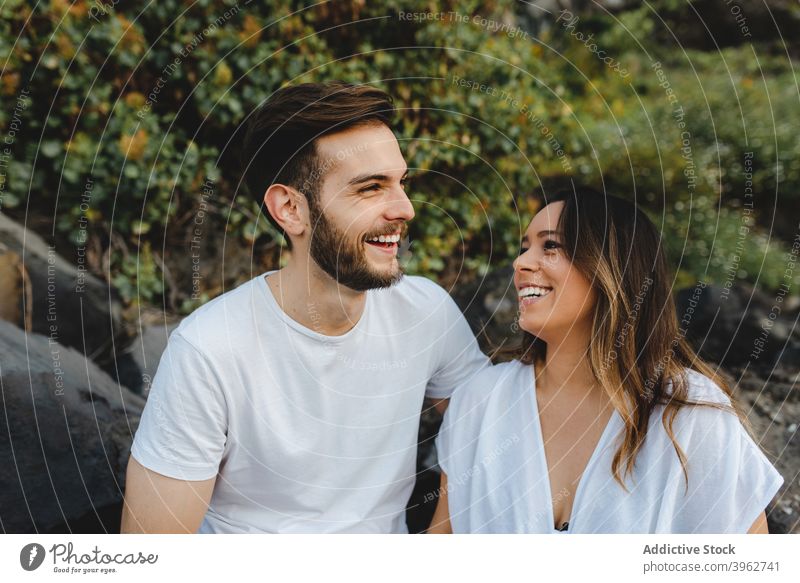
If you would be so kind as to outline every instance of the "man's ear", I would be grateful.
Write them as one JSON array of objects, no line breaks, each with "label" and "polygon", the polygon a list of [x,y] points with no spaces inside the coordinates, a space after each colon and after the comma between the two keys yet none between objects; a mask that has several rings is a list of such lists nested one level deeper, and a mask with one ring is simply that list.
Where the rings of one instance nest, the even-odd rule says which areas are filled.
[{"label": "man's ear", "polygon": [[280,184],[273,184],[267,190],[264,196],[264,203],[269,213],[288,236],[301,236],[309,226],[309,215],[307,202],[305,196],[292,187]]}]

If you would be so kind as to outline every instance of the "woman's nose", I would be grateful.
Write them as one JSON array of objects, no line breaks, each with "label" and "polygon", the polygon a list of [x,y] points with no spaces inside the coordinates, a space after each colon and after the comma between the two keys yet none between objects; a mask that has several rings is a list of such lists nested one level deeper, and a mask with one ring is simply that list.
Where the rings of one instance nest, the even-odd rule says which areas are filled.
[{"label": "woman's nose", "polygon": [[515,271],[521,271],[523,270],[536,271],[540,268],[538,258],[534,257],[534,253],[530,248],[520,254],[513,262],[512,265]]}]

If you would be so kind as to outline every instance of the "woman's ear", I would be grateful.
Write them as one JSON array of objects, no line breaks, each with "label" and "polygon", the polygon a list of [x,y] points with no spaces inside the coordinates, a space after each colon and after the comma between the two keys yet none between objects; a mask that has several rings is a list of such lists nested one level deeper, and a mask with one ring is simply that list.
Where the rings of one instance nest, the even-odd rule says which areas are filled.
[{"label": "woman's ear", "polygon": [[264,202],[268,212],[283,230],[290,236],[298,237],[303,235],[309,224],[308,206],[305,196],[293,188],[280,184],[273,184],[267,190],[264,197]]}]

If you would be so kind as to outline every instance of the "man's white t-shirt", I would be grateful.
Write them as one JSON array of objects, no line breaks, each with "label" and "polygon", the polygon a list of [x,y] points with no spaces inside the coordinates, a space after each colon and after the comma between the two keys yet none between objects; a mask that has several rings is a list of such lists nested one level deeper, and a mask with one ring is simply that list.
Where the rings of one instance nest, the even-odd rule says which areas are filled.
[{"label": "man's white t-shirt", "polygon": [[[422,277],[405,276],[392,288],[368,291],[363,314],[351,330],[340,336],[325,336],[296,322],[279,307],[262,274],[196,310],[173,332],[158,367],[132,448],[132,456],[146,468],[175,479],[206,480],[218,474],[209,508],[199,533],[327,533],[331,532],[406,533],[405,509],[415,482],[419,419],[424,396],[441,399],[489,364],[458,308],[444,289]],[[321,308],[312,303],[307,307],[312,323]]]},{"label": "man's white t-shirt", "polygon": [[[706,407],[681,408],[672,427],[687,459],[688,491],[680,462],[660,418],[664,407],[657,407],[650,419],[646,440],[637,456],[633,474],[626,479],[627,493],[612,476],[612,462],[624,424],[615,410],[588,463],[574,495],[568,533],[745,533],[777,492],[783,480],[732,412]],[[552,501],[571,494],[567,491],[551,492],[538,411],[533,367],[514,361],[485,369],[453,393],[436,442],[440,465],[448,477],[448,505],[454,533],[555,533]],[[718,386],[702,374],[688,370],[689,399],[730,405],[730,400]]]}]

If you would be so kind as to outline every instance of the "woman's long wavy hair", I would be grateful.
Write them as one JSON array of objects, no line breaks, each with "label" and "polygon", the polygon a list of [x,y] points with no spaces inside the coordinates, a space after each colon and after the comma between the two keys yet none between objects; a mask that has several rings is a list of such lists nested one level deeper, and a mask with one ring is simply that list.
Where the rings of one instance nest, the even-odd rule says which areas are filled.
[{"label": "woman's long wavy hair", "polygon": [[[588,355],[593,374],[610,398],[613,406],[624,421],[624,437],[612,461],[612,474],[624,489],[624,478],[633,473],[636,457],[644,442],[650,418],[657,406],[664,405],[662,423],[670,438],[682,467],[687,486],[686,456],[675,438],[673,423],[679,410],[686,406],[709,406],[727,410],[737,415],[747,429],[746,420],[735,404],[731,407],[689,400],[686,369],[696,370],[716,382],[734,403],[730,387],[710,366],[702,361],[685,340],[688,314],[679,322],[672,294],[672,282],[659,232],[647,216],[631,202],[584,188],[559,193],[554,197],[546,199],[546,203],[561,201],[565,203],[558,223],[564,250],[574,266],[590,281],[597,298],[592,317],[592,332]],[[521,344],[507,354],[527,364],[543,362],[547,344],[525,331]]]}]

